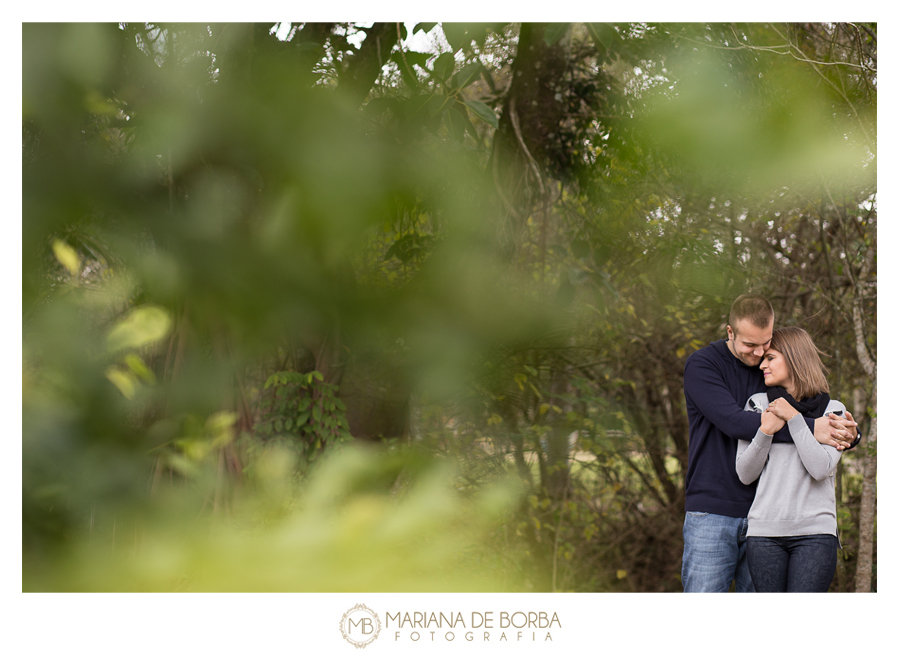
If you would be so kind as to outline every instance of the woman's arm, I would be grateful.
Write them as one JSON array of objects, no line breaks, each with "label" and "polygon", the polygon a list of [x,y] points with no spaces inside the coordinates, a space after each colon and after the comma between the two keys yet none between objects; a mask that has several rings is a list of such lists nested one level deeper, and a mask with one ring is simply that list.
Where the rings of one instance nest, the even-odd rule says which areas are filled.
[{"label": "woman's arm", "polygon": [[810,431],[802,415],[798,414],[787,423],[802,463],[811,477],[818,481],[824,479],[832,474],[841,456],[842,452],[829,445],[820,444]]},{"label": "woman's arm", "polygon": [[760,427],[752,442],[739,440],[735,463],[738,476],[742,483],[751,484],[759,477],[766,463],[774,434],[784,425],[784,421],[765,409],[760,416]]}]

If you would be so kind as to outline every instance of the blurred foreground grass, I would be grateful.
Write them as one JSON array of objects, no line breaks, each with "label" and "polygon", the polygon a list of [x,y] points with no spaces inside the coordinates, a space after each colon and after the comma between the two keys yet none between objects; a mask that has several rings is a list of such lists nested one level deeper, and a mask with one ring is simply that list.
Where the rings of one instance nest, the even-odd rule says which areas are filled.
[{"label": "blurred foreground grass", "polygon": [[258,462],[254,480],[234,495],[231,509],[197,514],[200,487],[187,491],[180,485],[168,487],[144,513],[109,518],[79,532],[62,555],[52,560],[24,559],[23,591],[74,591],[129,592],[190,591],[200,592],[505,591],[520,589],[489,555],[483,541],[509,514],[522,492],[514,479],[470,494],[459,489],[454,464],[411,449],[354,445],[333,451],[301,487],[294,483],[292,454],[282,449],[272,448]]}]

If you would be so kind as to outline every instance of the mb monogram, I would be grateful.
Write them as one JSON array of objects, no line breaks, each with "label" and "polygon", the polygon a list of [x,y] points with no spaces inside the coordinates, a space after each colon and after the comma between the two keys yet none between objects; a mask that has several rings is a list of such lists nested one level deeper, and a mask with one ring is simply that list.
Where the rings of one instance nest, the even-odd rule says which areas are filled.
[{"label": "mb monogram", "polygon": [[357,648],[364,648],[376,639],[381,629],[381,621],[376,613],[363,604],[357,604],[343,615],[340,626],[343,637]]}]

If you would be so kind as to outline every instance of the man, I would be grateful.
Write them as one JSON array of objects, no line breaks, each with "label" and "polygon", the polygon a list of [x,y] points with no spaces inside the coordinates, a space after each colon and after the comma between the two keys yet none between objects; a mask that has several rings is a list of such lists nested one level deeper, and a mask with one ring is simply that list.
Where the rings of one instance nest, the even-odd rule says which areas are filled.
[{"label": "man", "polygon": [[[766,390],[759,364],[770,343],[774,326],[774,311],[767,299],[756,295],[740,295],[731,306],[726,340],[718,340],[690,355],[685,364],[684,385],[690,433],[688,467],[685,486],[686,508],[682,578],[685,592],[727,592],[733,580],[738,592],[754,592],[745,555],[747,516],[755,494],[756,484],[743,485],[736,474],[735,461],[738,439],[752,440],[760,426],[760,415],[742,409],[750,396]],[[844,450],[858,443],[856,424],[848,412],[846,420],[835,416],[807,421],[817,441]],[[787,442],[793,440],[785,427],[775,435],[774,441]]]}]

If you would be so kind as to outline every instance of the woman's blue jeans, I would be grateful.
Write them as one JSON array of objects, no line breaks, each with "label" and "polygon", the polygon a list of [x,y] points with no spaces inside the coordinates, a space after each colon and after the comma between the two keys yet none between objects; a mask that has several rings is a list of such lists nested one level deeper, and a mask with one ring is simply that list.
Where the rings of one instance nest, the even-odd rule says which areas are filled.
[{"label": "woman's blue jeans", "polygon": [[788,537],[764,537],[752,536],[747,539],[747,553],[751,577],[758,592],[827,592],[834,576],[837,561],[838,541],[834,535],[826,534]]},{"label": "woman's blue jeans", "polygon": [[736,592],[755,592],[746,557],[747,519],[724,516],[710,513],[688,511],[686,515],[683,529],[684,547],[682,570],[682,580],[685,592],[727,592],[734,580]]}]

